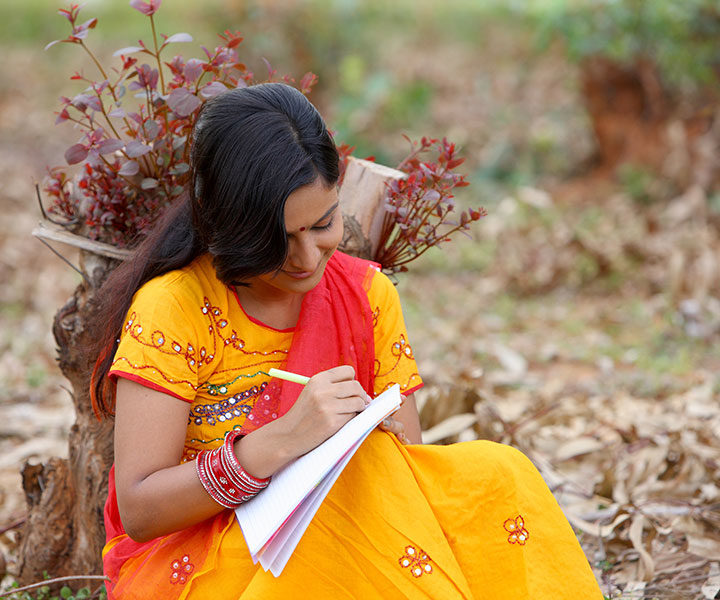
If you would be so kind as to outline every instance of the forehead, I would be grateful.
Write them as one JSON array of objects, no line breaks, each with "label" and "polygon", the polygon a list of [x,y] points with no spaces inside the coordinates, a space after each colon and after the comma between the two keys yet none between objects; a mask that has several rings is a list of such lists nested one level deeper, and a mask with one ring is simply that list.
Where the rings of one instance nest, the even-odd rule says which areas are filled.
[{"label": "forehead", "polygon": [[286,230],[291,233],[303,227],[308,228],[314,225],[328,213],[338,201],[338,195],[336,186],[327,187],[324,182],[318,178],[314,183],[298,188],[288,196],[285,206],[284,213]]}]

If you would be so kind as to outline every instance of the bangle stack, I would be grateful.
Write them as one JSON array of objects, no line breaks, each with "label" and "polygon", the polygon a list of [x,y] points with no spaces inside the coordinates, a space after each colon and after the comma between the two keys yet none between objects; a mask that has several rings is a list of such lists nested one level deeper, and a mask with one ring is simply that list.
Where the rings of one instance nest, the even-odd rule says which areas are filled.
[{"label": "bangle stack", "polygon": [[201,483],[209,495],[219,504],[224,507],[234,509],[252,498],[269,484],[270,478],[258,479],[248,474],[239,463],[234,453],[234,441],[241,435],[239,431],[229,431],[223,445],[211,451],[205,450],[198,452],[196,460],[196,470]]}]

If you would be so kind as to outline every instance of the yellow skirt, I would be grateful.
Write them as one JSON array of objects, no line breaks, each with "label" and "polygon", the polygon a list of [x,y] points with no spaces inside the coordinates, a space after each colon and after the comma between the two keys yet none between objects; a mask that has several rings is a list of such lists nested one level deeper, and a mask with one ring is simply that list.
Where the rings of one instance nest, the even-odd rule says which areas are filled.
[{"label": "yellow skirt", "polygon": [[[166,597],[186,599],[241,600],[294,598],[371,599],[377,598],[509,600],[578,600],[603,598],[586,559],[571,528],[537,470],[523,454],[508,446],[482,441],[443,446],[402,446],[392,435],[375,430],[361,446],[324,501],[279,578],[253,564],[233,512],[227,511],[203,525],[192,537],[175,547],[163,537],[158,548],[144,556],[129,557],[120,571],[113,596],[124,599]],[[194,559],[193,545],[202,546],[201,561]]]}]

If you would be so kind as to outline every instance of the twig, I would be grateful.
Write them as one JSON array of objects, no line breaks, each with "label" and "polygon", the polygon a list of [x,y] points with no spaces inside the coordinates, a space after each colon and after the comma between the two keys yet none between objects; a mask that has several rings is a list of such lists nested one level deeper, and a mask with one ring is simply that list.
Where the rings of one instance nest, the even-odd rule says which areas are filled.
[{"label": "twig", "polygon": [[100,594],[104,587],[104,583],[101,583],[91,595],[90,597],[91,599],[95,598],[99,598]]},{"label": "twig", "polygon": [[63,222],[57,221],[49,217],[44,208],[39,188],[39,184],[35,184],[36,195],[41,213],[44,219],[56,225],[63,227],[67,227],[76,224],[77,220],[67,222]]},{"label": "twig", "polygon": [[9,525],[4,526],[0,528],[0,536],[7,532],[17,528],[24,524],[27,520],[27,516],[24,516]]},{"label": "twig", "polygon": [[39,237],[36,238],[59,258],[74,270],[82,276],[85,282],[89,285],[91,285],[91,283],[85,274],[77,267],[73,264],[60,253],[57,251],[48,243],[43,239]]},{"label": "twig", "polygon": [[66,576],[49,579],[22,587],[17,588],[1,593],[0,594],[0,599],[20,592],[26,591],[47,585],[66,581],[83,580],[97,580],[110,581],[110,579],[103,575],[77,575],[73,576]]},{"label": "twig", "polygon": [[541,408],[526,418],[511,425],[511,426],[504,430],[504,434],[513,437],[518,430],[534,420],[544,416],[557,408],[560,404],[559,402],[555,402],[547,406]]}]

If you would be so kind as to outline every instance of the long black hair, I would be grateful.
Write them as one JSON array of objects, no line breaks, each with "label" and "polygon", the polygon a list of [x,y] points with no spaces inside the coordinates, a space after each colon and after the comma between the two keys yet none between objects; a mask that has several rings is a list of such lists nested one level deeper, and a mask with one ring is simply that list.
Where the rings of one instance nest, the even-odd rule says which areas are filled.
[{"label": "long black hair", "polygon": [[336,185],[339,175],[339,160],[337,150],[319,113],[301,92],[286,84],[268,83],[228,91],[206,102],[199,113],[193,132],[190,155],[191,177],[186,196],[168,209],[131,257],[114,270],[96,296],[98,318],[106,327],[98,337],[96,352],[98,356],[91,382],[91,398],[96,413],[108,416],[114,412],[115,385],[107,376],[116,350],[121,329],[136,291],[152,278],[185,266],[204,253],[210,253],[219,280],[228,285],[240,285],[249,278],[279,269],[287,256],[288,243],[284,222],[285,201],[293,191],[320,178],[328,187]]}]

